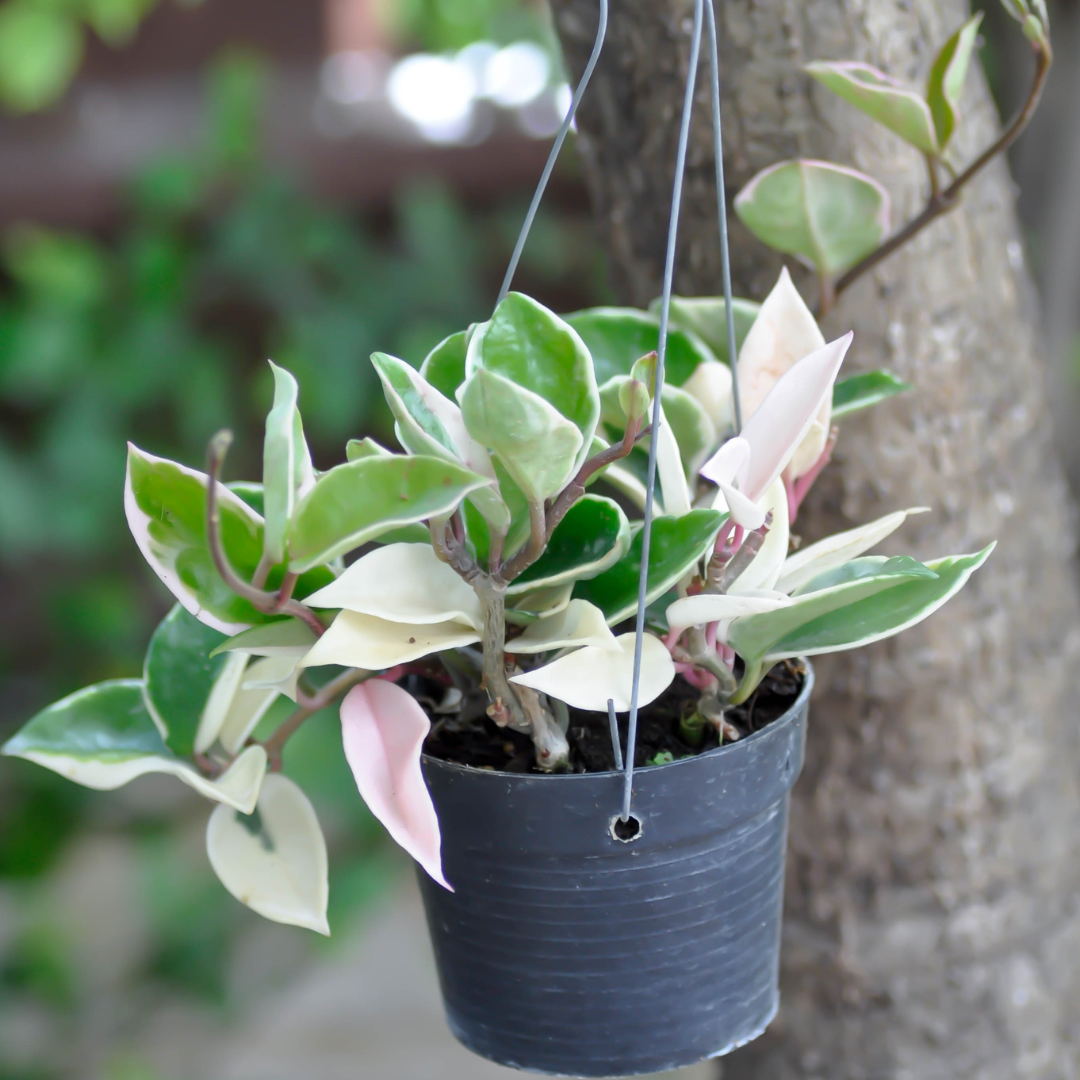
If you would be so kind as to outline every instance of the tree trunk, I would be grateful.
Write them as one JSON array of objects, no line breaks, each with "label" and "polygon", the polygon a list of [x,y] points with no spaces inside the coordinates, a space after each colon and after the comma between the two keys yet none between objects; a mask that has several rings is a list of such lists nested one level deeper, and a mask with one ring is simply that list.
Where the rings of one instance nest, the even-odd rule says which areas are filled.
[{"label": "tree trunk", "polygon": [[[828,338],[856,330],[848,372],[886,366],[915,385],[915,391],[843,422],[836,458],[797,523],[807,540],[898,508],[930,505],[886,550],[924,557],[974,551],[996,538],[999,547],[964,592],[919,627],[865,650],[819,659],[807,767],[794,792],[783,960],[783,1007],[768,1035],[724,1061],[724,1080],[998,1080],[1075,1078],[1080,1070],[1080,795],[1074,666],[1080,649],[1072,511],[1052,442],[1038,345],[1036,303],[1023,260],[1007,171],[999,162],[968,190],[963,205],[850,290],[823,326]],[[729,199],[756,170],[798,154],[854,165],[884,181],[893,196],[895,224],[915,213],[925,196],[925,168],[918,154],[804,77],[800,65],[815,59],[864,59],[916,85],[923,84],[935,50],[968,16],[962,0],[719,0]],[[643,305],[658,294],[692,10],[690,0],[614,3],[605,56],[580,113],[578,146],[616,288],[626,302]],[[676,291],[716,295],[719,281],[707,90],[703,63],[684,199]],[[775,279],[781,261],[734,223],[732,237],[736,293],[761,299]],[[571,69],[580,74],[596,25],[596,0],[552,0]],[[971,74],[958,160],[992,137],[997,121],[979,71]]]}]

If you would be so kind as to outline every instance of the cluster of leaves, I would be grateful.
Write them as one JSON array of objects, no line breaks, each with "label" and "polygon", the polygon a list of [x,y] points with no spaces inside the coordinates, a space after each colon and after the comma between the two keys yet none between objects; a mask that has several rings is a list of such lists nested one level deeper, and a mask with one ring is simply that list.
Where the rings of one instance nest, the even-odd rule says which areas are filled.
[{"label": "cluster of leaves", "polygon": [[[661,610],[644,642],[639,702],[647,706],[681,673],[701,691],[700,715],[723,731],[723,707],[749,695],[773,660],[849,648],[889,636],[929,615],[960,588],[989,551],[922,564],[911,558],[861,557],[914,511],[904,511],[788,556],[789,521],[832,450],[831,420],[907,388],[884,371],[835,382],[851,336],[828,345],[785,271],[763,306],[740,300],[738,377],[746,420],[741,436],[730,439],[733,375],[723,348],[724,302],[708,298],[675,300],[667,352],[669,380],[653,403],[660,321],[652,312],[600,307],[562,318],[522,294],[510,293],[489,320],[442,340],[417,369],[383,352],[372,355],[403,454],[368,438],[348,443],[345,462],[321,474],[313,466],[299,412],[297,380],[274,365],[275,393],[265,430],[262,483],[219,483],[227,438],[213,440],[208,475],[129,446],[125,507],[129,526],[143,556],[179,602],[152,638],[141,678],[109,681],[71,695],[32,719],[3,749],[92,788],[114,788],[148,772],[173,775],[217,804],[206,833],[211,864],[229,891],[266,917],[327,932],[327,849],[313,809],[299,786],[278,772],[284,742],[311,714],[340,697],[345,756],[364,800],[394,838],[443,884],[438,821],[421,777],[420,756],[433,711],[458,724],[488,718],[532,735],[539,768],[556,771],[568,763],[567,706],[600,712],[630,709],[635,635],[614,632],[636,609],[644,533],[626,510],[644,504],[647,440],[655,439],[662,504],[652,525],[646,601]],[[425,710],[398,682],[412,672],[445,689]],[[266,719],[284,698],[297,707],[269,731]]]},{"label": "cluster of leaves", "polygon": [[[812,62],[805,69],[811,77],[919,151],[926,159],[930,188],[928,207],[896,234],[891,233],[889,196],[883,184],[856,169],[809,159],[782,161],[758,173],[737,196],[734,207],[739,218],[763,242],[778,251],[795,256],[815,270],[819,281],[823,313],[835,302],[836,294],[881,256],[954,204],[962,187],[991,158],[1006,148],[1022,129],[1037,102],[1050,61],[1049,24],[1044,0],[1002,0],[1006,10],[1020,22],[1037,55],[1038,65],[1029,101],[1009,129],[962,173],[951,153],[961,120],[961,97],[983,16],[979,11],[953,34],[938,52],[922,92],[910,87],[868,63],[853,61]],[[943,173],[952,179],[947,188],[942,186]]]}]

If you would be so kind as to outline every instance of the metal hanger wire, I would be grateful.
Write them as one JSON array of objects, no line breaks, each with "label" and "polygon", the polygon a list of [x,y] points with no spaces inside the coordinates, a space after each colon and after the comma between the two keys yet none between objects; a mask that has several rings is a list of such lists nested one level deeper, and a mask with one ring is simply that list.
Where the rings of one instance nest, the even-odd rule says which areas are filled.
[{"label": "metal hanger wire", "polygon": [[[653,391],[652,431],[659,431],[662,414],[661,407],[681,200],[704,22],[708,22],[710,57],[712,120],[722,277],[729,361],[732,374],[735,432],[742,431],[742,415],[736,368],[737,353],[732,293],[723,163],[718,44],[714,0],[695,0],[691,47],[680,126],[665,259],[656,370]],[[635,644],[627,745],[623,755],[613,701],[608,701],[608,715],[616,767],[624,776],[620,821],[630,819],[638,722],[642,648],[648,592],[648,571],[654,510],[658,438],[650,439],[635,631]],[[578,107],[600,57],[608,22],[608,0],[600,0],[598,29],[591,55],[551,150],[516,243],[499,293],[498,303],[507,295],[541,200]]]}]

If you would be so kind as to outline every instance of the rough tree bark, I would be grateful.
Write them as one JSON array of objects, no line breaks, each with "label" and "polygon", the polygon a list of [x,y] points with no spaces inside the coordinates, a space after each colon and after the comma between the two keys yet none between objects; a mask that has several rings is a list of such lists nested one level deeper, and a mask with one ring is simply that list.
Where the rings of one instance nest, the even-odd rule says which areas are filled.
[{"label": "rough tree bark", "polygon": [[[794,795],[780,1016],[766,1037],[725,1060],[724,1080],[998,1080],[1074,1078],[1080,1073],[1080,749],[1075,738],[1079,604],[1073,579],[1073,513],[1051,441],[1039,352],[1036,304],[1023,261],[1007,172],[999,163],[970,189],[962,206],[849,292],[825,322],[826,336],[856,330],[849,370],[887,366],[918,387],[914,393],[844,422],[835,466],[820,483],[797,530],[810,539],[897,508],[927,504],[934,513],[914,520],[893,548],[925,556],[977,550],[994,537],[1000,546],[965,592],[921,626],[876,647],[819,660],[808,763]],[[731,196],[756,170],[797,153],[855,165],[885,181],[893,196],[896,222],[918,210],[925,193],[925,169],[918,155],[807,80],[800,65],[814,58],[864,59],[916,84],[924,81],[934,50],[968,15],[963,0],[720,0],[726,157]],[[617,289],[628,303],[645,304],[658,293],[692,6],[689,0],[614,3],[608,49],[579,119],[578,147]],[[701,86],[687,181],[676,288],[685,295],[719,292],[706,90]],[[732,229],[737,293],[761,299],[776,277],[780,261],[738,227]],[[552,0],[571,68],[580,73],[596,24],[596,0]],[[961,156],[991,136],[997,121],[979,73],[972,76]]]}]

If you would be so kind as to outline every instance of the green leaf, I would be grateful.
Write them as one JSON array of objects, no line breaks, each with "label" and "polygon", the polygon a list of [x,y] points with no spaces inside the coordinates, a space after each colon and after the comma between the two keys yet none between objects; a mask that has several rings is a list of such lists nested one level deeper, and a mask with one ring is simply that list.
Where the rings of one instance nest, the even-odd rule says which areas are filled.
[{"label": "green leaf", "polygon": [[377,442],[369,437],[349,440],[346,446],[346,460],[350,462],[368,457],[374,457],[391,456],[391,451],[382,446]]},{"label": "green leaf", "polygon": [[259,656],[304,655],[316,641],[313,630],[305,623],[293,617],[251,628],[218,643],[210,653],[211,658],[230,651],[240,651]]},{"label": "green leaf", "polygon": [[[216,570],[206,542],[206,507],[208,476],[173,462],[150,455],[129,444],[125,505],[128,523],[137,545],[151,567],[180,603],[208,626],[227,634],[276,618],[262,613],[230,590]],[[263,519],[232,491],[218,488],[222,543],[233,569],[244,579],[250,581],[263,553]],[[334,577],[328,569],[318,568],[300,577],[294,593],[300,599],[321,587]],[[284,567],[279,565],[270,572],[266,588],[275,589],[284,575]]]},{"label": "green leaf", "polygon": [[575,425],[581,433],[582,441],[571,473],[577,470],[588,451],[599,417],[599,402],[591,357],[583,341],[572,327],[537,302],[519,293],[510,293],[499,305],[490,321],[477,327],[469,341],[466,373],[467,379],[480,369],[496,374],[544,399],[563,417]]},{"label": "green leaf", "polygon": [[466,357],[468,337],[467,331],[461,331],[448,337],[441,342],[427,355],[420,368],[420,373],[426,381],[447,398],[454,401],[457,389],[465,380]]},{"label": "green leaf", "polygon": [[889,230],[889,196],[879,183],[854,170],[816,161],[796,160],[778,163],[756,175],[737,196],[734,207],[739,218],[761,241],[778,251],[796,255],[828,277],[844,272],[881,244]]},{"label": "green leaf", "polygon": [[542,555],[509,586],[507,594],[517,594],[574,581],[594,578],[610,567],[626,554],[631,542],[630,522],[615,500],[590,494],[582,497],[573,505],[554,531]]},{"label": "green leaf", "polygon": [[[583,310],[567,316],[566,321],[578,333],[591,353],[597,383],[604,384],[615,375],[629,375],[635,361],[646,354],[657,350],[659,341],[659,318],[647,312],[630,308],[601,307]],[[678,386],[685,382],[700,363],[716,359],[706,344],[693,334],[686,331],[670,328],[665,361],[665,383]]]},{"label": "green leaf", "polygon": [[[500,494],[510,513],[510,524],[504,542],[504,556],[508,557],[517,551],[528,540],[531,530],[528,501],[524,493],[497,456],[492,461],[495,471]],[[486,566],[490,549],[490,524],[472,502],[468,500],[461,505],[468,540],[472,548],[472,552],[479,565]]]},{"label": "green leaf", "polygon": [[[730,365],[726,317],[726,305],[723,298],[715,297],[688,298],[672,296],[670,307],[670,324],[672,328],[697,335],[720,361]],[[733,298],[732,305],[735,325],[736,349],[740,349],[761,308],[761,304],[743,298]],[[658,298],[650,304],[650,312],[658,316],[662,299]]]},{"label": "green leaf", "polygon": [[[649,563],[647,604],[668,590],[690,570],[709,549],[726,515],[714,510],[696,509],[678,518],[662,516],[653,520]],[[609,569],[595,578],[576,583],[573,597],[587,600],[602,609],[610,626],[620,622],[636,611],[643,535],[639,527],[634,535],[628,553]]]},{"label": "green leaf", "polygon": [[[680,457],[688,475],[693,476],[716,444],[718,437],[715,425],[699,402],[689,394],[676,387],[665,385],[662,390],[661,399],[663,411],[678,445]],[[625,428],[626,418],[619,397],[620,388],[629,381],[629,376],[615,376],[600,388],[603,423],[612,429],[612,439],[621,438]],[[643,449],[647,448],[648,439],[638,445]]]},{"label": "green leaf", "polygon": [[[382,353],[375,353],[370,357],[382,383],[385,398],[396,420],[395,430],[400,442],[410,454],[429,455],[459,463],[481,476],[493,479],[495,475],[489,455],[468,430],[458,404],[444,396],[405,362]],[[510,514],[495,485],[476,490],[469,498],[494,527],[505,529],[509,524]]]},{"label": "green leaf", "polygon": [[935,126],[938,143],[942,150],[947,146],[959,121],[959,104],[972,53],[976,44],[978,32],[984,12],[978,12],[951,36],[937,56],[931,69],[927,87],[927,98]]},{"label": "green leaf", "polygon": [[937,154],[940,150],[930,107],[922,96],[869,64],[855,61],[822,62],[806,64],[805,70],[814,78],[842,98],[926,154]]},{"label": "green leaf", "polygon": [[[893,635],[923,620],[953,596],[991,553],[993,544],[979,553],[936,560],[917,570],[914,566],[898,572],[884,572],[891,559],[882,563],[880,572],[795,597],[793,604],[778,610],[734,620],[730,628],[728,642],[748,664],[837,651],[858,647]],[[924,573],[927,569],[937,576],[930,578]]]},{"label": "green leaf", "polygon": [[264,508],[264,489],[261,483],[249,481],[233,481],[226,484],[227,488],[235,494],[248,506],[261,516]]},{"label": "green leaf", "polygon": [[83,54],[83,32],[76,20],[59,6],[55,7],[23,0],[9,0],[0,7],[0,100],[10,109],[24,113],[41,109],[55,102],[65,92],[78,70]]},{"label": "green leaf", "polygon": [[290,570],[300,573],[329,561],[392,529],[452,512],[466,494],[490,482],[454,463],[425,456],[366,457],[337,467],[321,475],[312,491],[302,500],[295,511],[290,542]]},{"label": "green leaf", "polygon": [[507,378],[483,368],[477,368],[468,378],[461,391],[462,414],[470,434],[481,443],[493,451],[530,502],[540,503],[560,492],[576,471],[582,437],[580,429],[565,417],[544,398]]},{"label": "green leaf", "polygon": [[254,808],[267,764],[266,751],[259,745],[246,749],[218,779],[212,781],[169,751],[145,706],[142,681],[128,679],[105,682],[79,691],[41,711],[0,749],[0,753],[32,761],[86,787],[111,791],[146,773],[167,773],[175,776],[206,797],[248,813]]},{"label": "green leaf", "polygon": [[909,556],[888,557],[884,556],[863,556],[823,571],[795,590],[792,595],[799,596],[866,578],[909,577],[933,579],[938,577],[937,573],[922,563]]},{"label": "green leaf", "polygon": [[212,690],[226,663],[226,657],[211,656],[211,652],[226,641],[225,636],[201,622],[177,604],[159,625],[150,640],[144,665],[145,704],[169,748],[180,757],[191,757],[200,720]]},{"label": "green leaf", "polygon": [[912,385],[900,379],[888,371],[880,370],[859,374],[839,381],[834,385],[831,416],[834,420],[849,414],[876,404],[898,394],[915,389]]},{"label": "green leaf", "polygon": [[315,475],[298,408],[299,388],[294,376],[271,361],[275,385],[273,405],[267,417],[265,430],[263,471],[265,528],[264,544],[266,553],[273,563],[281,562],[285,556],[288,527],[297,502],[315,483]]}]

